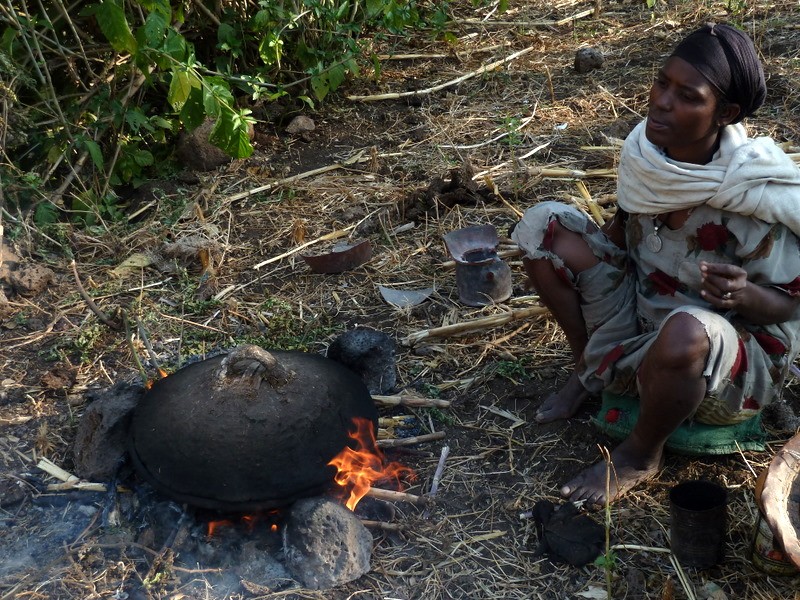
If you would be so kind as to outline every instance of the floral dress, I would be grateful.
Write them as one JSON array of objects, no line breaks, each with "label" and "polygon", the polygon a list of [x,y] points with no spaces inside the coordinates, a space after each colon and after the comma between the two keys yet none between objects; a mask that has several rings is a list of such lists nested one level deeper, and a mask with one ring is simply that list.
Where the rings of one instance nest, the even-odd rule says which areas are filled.
[{"label": "floral dress", "polygon": [[[660,224],[655,215],[629,214],[626,224],[627,251],[621,250],[581,211],[559,202],[543,202],[528,210],[511,235],[530,259],[550,259],[559,274],[580,292],[589,341],[577,371],[585,387],[593,393],[603,390],[638,397],[637,372],[664,319],[677,310],[691,314],[704,325],[711,347],[706,369],[707,395],[693,419],[708,424],[730,424],[745,420],[781,396],[783,383],[800,347],[800,311],[788,322],[771,325],[752,324],[733,311],[720,311],[702,298],[699,262],[736,264],[746,271],[750,283],[777,288],[792,296],[800,295],[800,240],[783,224],[769,224],[757,219],[701,205],[692,211],[683,225],[675,230]],[[579,274],[572,274],[552,251],[552,233],[555,223],[580,234],[601,262]]]}]

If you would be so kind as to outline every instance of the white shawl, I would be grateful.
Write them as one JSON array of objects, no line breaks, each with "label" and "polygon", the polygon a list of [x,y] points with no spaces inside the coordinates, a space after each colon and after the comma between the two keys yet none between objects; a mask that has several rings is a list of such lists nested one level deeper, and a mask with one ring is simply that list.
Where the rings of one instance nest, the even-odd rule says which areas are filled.
[{"label": "white shawl", "polygon": [[769,223],[781,222],[800,237],[800,168],[768,137],[748,139],[742,124],[729,125],[723,129],[719,150],[708,164],[700,165],[675,161],[667,158],[663,150],[646,140],[644,120],[630,134],[623,145],[618,172],[618,205],[629,213],[658,214],[705,204],[723,210],[755,217]]}]

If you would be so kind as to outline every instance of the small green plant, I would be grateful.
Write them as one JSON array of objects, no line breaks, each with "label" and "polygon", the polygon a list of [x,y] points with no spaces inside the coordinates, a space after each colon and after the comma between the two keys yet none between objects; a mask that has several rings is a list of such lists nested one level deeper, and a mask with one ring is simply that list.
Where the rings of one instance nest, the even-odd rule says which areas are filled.
[{"label": "small green plant", "polygon": [[441,397],[441,389],[434,384],[426,383],[421,383],[420,386],[421,392],[427,397],[436,399]]},{"label": "small green plant", "polygon": [[429,415],[432,420],[436,422],[442,423],[446,425],[451,425],[455,422],[451,414],[447,413],[436,407],[431,407],[422,409],[424,414]]},{"label": "small green plant", "polygon": [[506,378],[514,383],[518,383],[517,379],[523,379],[527,378],[527,373],[524,359],[518,360],[505,360],[499,361],[495,364],[495,368],[497,375]]},{"label": "small green plant", "polygon": [[594,564],[599,567],[604,569],[606,582],[606,590],[608,600],[612,600],[612,586],[613,572],[616,568],[617,558],[616,554],[612,548],[610,543],[611,515],[611,478],[614,467],[609,450],[605,447],[599,447],[606,465],[605,500],[604,511],[605,545],[604,553],[597,557]]}]

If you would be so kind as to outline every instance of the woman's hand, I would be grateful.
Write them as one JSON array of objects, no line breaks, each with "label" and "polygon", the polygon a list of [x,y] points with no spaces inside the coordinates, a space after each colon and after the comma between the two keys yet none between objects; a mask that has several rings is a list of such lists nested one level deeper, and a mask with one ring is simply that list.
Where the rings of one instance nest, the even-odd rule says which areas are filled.
[{"label": "woman's hand", "polygon": [[728,264],[710,263],[701,260],[700,267],[702,282],[700,295],[714,307],[725,310],[734,310],[744,318],[755,324],[765,325],[785,322],[793,318],[800,300],[774,287],[765,287],[748,281],[747,272],[740,267]]},{"label": "woman's hand", "polygon": [[709,303],[718,308],[731,309],[735,308],[743,300],[743,290],[748,286],[747,271],[735,265],[712,263],[701,261],[700,266],[702,281],[701,294]]}]

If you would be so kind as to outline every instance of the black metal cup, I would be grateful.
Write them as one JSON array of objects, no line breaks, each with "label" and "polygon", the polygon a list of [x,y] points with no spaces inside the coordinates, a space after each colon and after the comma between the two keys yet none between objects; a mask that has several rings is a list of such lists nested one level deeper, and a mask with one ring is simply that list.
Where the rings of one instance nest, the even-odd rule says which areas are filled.
[{"label": "black metal cup", "polygon": [[726,539],[727,515],[727,489],[709,481],[695,480],[675,485],[669,492],[671,522],[670,527],[670,543],[672,552],[682,565],[704,568],[720,563],[723,559]]}]

